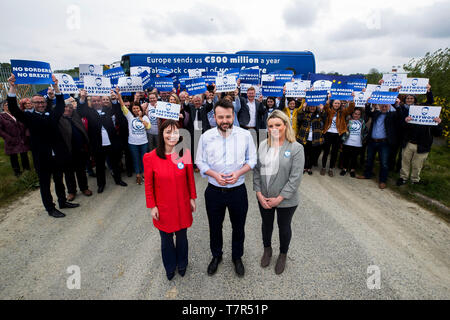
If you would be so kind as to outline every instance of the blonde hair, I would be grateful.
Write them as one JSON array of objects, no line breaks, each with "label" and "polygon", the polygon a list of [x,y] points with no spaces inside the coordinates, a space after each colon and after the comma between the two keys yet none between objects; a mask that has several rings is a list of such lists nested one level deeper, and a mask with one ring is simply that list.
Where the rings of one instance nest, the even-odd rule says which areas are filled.
[{"label": "blonde hair", "polygon": [[[286,140],[290,142],[291,143],[296,141],[295,136],[295,134],[289,119],[287,115],[283,112],[279,110],[274,110],[270,115],[267,120],[267,128],[268,126],[268,121],[272,119],[277,118],[283,121],[284,125],[286,126],[285,135]],[[269,129],[268,132],[268,136],[267,143],[269,147],[271,146],[271,142],[272,138],[271,137]]]}]

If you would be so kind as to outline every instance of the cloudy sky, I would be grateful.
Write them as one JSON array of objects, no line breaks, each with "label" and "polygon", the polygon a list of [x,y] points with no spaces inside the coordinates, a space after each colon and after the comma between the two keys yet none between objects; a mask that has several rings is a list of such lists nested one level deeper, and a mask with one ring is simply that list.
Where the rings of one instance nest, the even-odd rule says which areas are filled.
[{"label": "cloudy sky", "polygon": [[371,67],[388,72],[393,65],[402,65],[414,57],[422,57],[426,52],[448,47],[450,43],[450,0],[369,1],[347,0],[340,1],[322,0],[287,0],[265,1],[237,0],[181,1],[163,0],[92,1],[82,0],[6,1],[2,0],[0,4],[2,35],[0,39],[0,62],[7,62],[11,59],[23,59],[49,61],[53,70],[71,68],[81,63],[108,64],[119,60],[124,53],[205,53],[213,51],[232,53],[242,50],[293,51],[310,50],[316,55],[316,71],[336,71],[341,73],[368,72]]}]

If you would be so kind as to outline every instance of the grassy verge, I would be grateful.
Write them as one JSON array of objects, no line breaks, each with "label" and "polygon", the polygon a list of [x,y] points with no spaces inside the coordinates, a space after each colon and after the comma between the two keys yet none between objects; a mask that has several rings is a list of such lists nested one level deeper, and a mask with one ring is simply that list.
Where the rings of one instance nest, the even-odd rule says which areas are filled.
[{"label": "grassy verge", "polygon": [[424,202],[424,200],[413,194],[418,193],[430,198],[438,201],[450,209],[450,148],[445,145],[433,145],[425,164],[421,173],[421,180],[427,183],[423,185],[413,185],[409,183],[406,185],[399,187],[395,186],[395,182],[399,176],[397,173],[394,177],[395,181],[389,185],[392,189],[403,195],[407,198],[429,209],[446,219],[445,220],[450,221],[450,214],[437,206]]},{"label": "grassy verge", "polygon": [[[9,156],[5,155],[4,150],[4,143],[3,139],[0,139],[0,207],[3,207],[9,204],[16,199],[24,195],[35,188],[36,184],[38,183],[38,179],[36,174],[34,170],[30,171],[25,171],[20,177],[16,177],[11,167],[10,162]],[[30,151],[29,156],[32,165],[31,153]]]}]

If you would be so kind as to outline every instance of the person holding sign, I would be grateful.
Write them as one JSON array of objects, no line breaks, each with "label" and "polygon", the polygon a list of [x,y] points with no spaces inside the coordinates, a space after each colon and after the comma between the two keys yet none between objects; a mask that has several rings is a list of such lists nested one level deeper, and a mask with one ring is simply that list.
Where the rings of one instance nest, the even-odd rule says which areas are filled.
[{"label": "person holding sign", "polygon": [[233,231],[232,236],[232,260],[235,266],[235,270],[238,276],[244,276],[245,270],[241,259],[244,253],[245,224],[248,208],[248,201],[244,175],[256,165],[257,159],[255,146],[250,132],[239,127],[233,127],[234,113],[233,104],[227,100],[221,99],[214,105],[215,119],[218,126],[205,132],[200,138],[196,155],[196,163],[203,177],[208,177],[209,184],[205,192],[205,201],[210,231],[210,247],[213,258],[208,266],[208,274],[213,275],[217,270],[219,264],[222,260],[222,249],[223,245],[222,228],[226,210],[228,208]]},{"label": "person holding sign", "polygon": [[148,149],[148,142],[146,130],[149,130],[151,126],[150,121],[146,115],[144,115],[143,110],[139,103],[135,102],[129,111],[124,104],[123,100],[118,87],[116,87],[116,92],[122,111],[128,122],[128,128],[129,132],[128,139],[128,146],[133,160],[134,170],[136,174],[136,183],[141,186],[144,171],[143,170],[143,158]]},{"label": "person holding sign", "polygon": [[299,203],[298,189],[302,178],[302,171],[305,163],[303,146],[296,141],[294,131],[286,114],[276,109],[267,119],[268,138],[260,143],[258,154],[258,160],[254,170],[253,181],[253,189],[256,193],[262,220],[262,233],[264,248],[264,253],[260,262],[263,268],[269,266],[272,253],[271,242],[275,212],[277,212],[277,222],[279,227],[280,251],[275,268],[275,273],[280,274],[284,271],[290,242],[292,236],[291,223],[293,215]]},{"label": "person holding sign", "polygon": [[121,146],[120,137],[115,128],[112,117],[114,116],[118,117],[122,111],[116,107],[107,107],[103,105],[101,96],[92,96],[91,99],[92,108],[88,107],[87,102],[87,91],[83,89],[80,92],[80,99],[77,107],[77,111],[81,117],[86,117],[88,121],[88,132],[91,149],[94,155],[96,166],[98,193],[103,193],[106,184],[105,165],[106,157],[109,157],[113,173],[113,177],[116,184],[125,187],[128,185],[121,179],[121,173],[119,165],[121,153]]},{"label": "person holding sign", "polygon": [[46,111],[46,102],[43,96],[39,95],[34,95],[31,99],[34,108],[34,112],[22,112],[17,105],[16,92],[15,76],[11,75],[9,79],[8,108],[12,115],[19,121],[29,128],[31,139],[31,149],[35,168],[39,178],[40,190],[43,205],[50,216],[57,218],[65,217],[65,214],[56,209],[50,190],[51,178],[53,176],[54,183],[60,209],[65,208],[74,208],[79,206],[79,204],[69,203],[66,198],[65,189],[63,182],[63,169],[67,160],[68,152],[57,126],[58,119],[63,115],[65,108],[64,98],[59,89],[56,77],[52,76],[54,82],[53,87],[56,93],[56,106],[54,110]]},{"label": "person holding sign", "polygon": [[306,102],[304,102],[302,107],[297,114],[297,126],[298,130],[297,137],[297,141],[302,144],[304,148],[305,158],[304,173],[306,172],[310,175],[312,175],[312,167],[317,161],[321,151],[324,141],[324,136],[323,131],[327,115],[323,110],[324,107],[322,103],[318,106],[308,106]]},{"label": "person holding sign", "polygon": [[[351,101],[346,108],[345,103],[339,100],[328,100],[323,110],[327,113],[327,118],[324,126],[325,142],[323,146],[322,164],[321,175],[325,175],[328,156],[331,150],[330,164],[328,174],[332,178],[334,175],[333,169],[334,169],[341,141],[341,137],[347,130],[347,125],[348,121],[347,118],[353,111],[355,107],[354,101]],[[354,91],[352,95],[354,98]]]},{"label": "person holding sign", "polygon": [[[188,248],[187,229],[191,226],[193,221],[192,212],[196,212],[196,190],[190,152],[186,149],[177,150],[177,144],[181,141],[177,120],[167,120],[159,127],[157,148],[144,156],[145,190],[147,207],[150,208],[154,226],[160,231],[161,241],[162,258],[168,280],[174,278],[176,267],[180,276],[184,277],[188,264]],[[174,233],[176,238],[175,245],[173,239]]]}]

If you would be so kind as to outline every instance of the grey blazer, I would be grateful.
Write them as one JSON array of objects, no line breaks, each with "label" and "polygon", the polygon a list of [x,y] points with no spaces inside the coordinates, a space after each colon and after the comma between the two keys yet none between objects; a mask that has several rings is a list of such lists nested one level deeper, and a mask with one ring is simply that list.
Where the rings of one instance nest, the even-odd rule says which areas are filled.
[{"label": "grey blazer", "polygon": [[264,173],[264,160],[268,152],[267,140],[264,140],[260,145],[258,152],[258,160],[253,172],[253,191],[260,192],[266,197],[273,198],[280,195],[285,199],[277,206],[282,208],[293,207],[299,205],[299,198],[298,189],[303,176],[304,162],[305,162],[303,146],[297,142],[290,143],[286,140],[279,150],[279,167],[274,174],[270,176],[269,184],[267,184],[267,177]]}]

